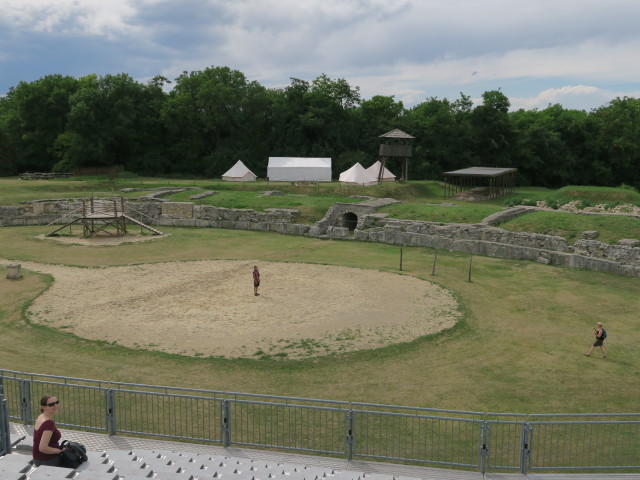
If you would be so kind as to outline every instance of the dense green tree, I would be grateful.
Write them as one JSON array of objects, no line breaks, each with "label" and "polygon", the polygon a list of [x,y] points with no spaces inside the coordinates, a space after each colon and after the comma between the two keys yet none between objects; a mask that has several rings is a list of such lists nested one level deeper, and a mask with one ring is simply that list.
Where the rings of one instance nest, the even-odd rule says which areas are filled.
[{"label": "dense green tree", "polygon": [[7,97],[0,97],[0,176],[8,176],[17,174],[19,171],[16,159],[17,157],[17,149],[9,135],[10,130],[9,125],[13,113],[11,103]]},{"label": "dense green tree", "polygon": [[460,99],[453,103],[446,99],[431,98],[409,110],[406,115],[408,132],[415,136],[410,175],[413,178],[441,178],[443,172],[457,169],[469,166],[469,158],[470,126],[469,119],[471,103],[467,96],[461,95]]},{"label": "dense green tree", "polygon": [[333,171],[339,173],[344,165],[340,159],[341,154],[352,150],[357,143],[354,117],[356,108],[360,103],[359,88],[353,88],[343,79],[332,79],[323,74],[310,83],[300,79],[292,78],[290,85],[281,90],[274,91],[274,100],[272,106],[271,152],[273,156],[306,156],[329,157],[334,158]]},{"label": "dense green tree", "polygon": [[312,81],[311,88],[311,92],[319,94],[334,103],[342,109],[345,110],[357,107],[361,101],[359,87],[351,87],[345,79],[332,79],[325,74],[322,74]]},{"label": "dense green tree", "polygon": [[224,67],[212,67],[201,71],[184,72],[177,78],[175,87],[169,95],[162,111],[162,117],[169,131],[170,145],[171,167],[172,173],[218,175],[229,167],[241,156],[250,168],[255,166],[255,155],[263,153],[269,115],[270,98],[266,89],[256,82],[249,82],[241,72]]},{"label": "dense green tree", "polygon": [[595,110],[593,116],[597,130],[597,136],[598,154],[596,167],[610,174],[604,178],[604,185],[615,185],[623,183],[640,188],[640,99],[626,97],[620,98],[618,97],[605,106]]},{"label": "dense green tree", "polygon": [[307,111],[307,95],[310,90],[310,85],[307,81],[295,78],[291,78],[290,84],[282,89],[271,91],[272,99],[271,113],[272,111],[271,131],[269,137],[272,156],[303,156],[309,154],[309,147],[300,119]]},{"label": "dense green tree", "polygon": [[126,74],[100,76],[90,75],[80,79],[78,91],[70,97],[71,108],[68,131],[58,138],[57,145],[61,163],[73,168],[122,165],[127,169],[143,173],[162,172],[162,145],[163,133],[159,112],[163,94],[160,85],[153,82],[146,86],[138,83]]},{"label": "dense green tree", "polygon": [[519,168],[519,183],[556,187],[568,184],[640,185],[640,100],[624,96],[590,112],[566,109],[556,104],[541,110],[509,112],[510,100],[499,90],[484,91],[481,105],[475,106],[462,92],[458,100],[430,98],[408,110],[391,96],[376,96],[362,101],[359,90],[343,79],[333,79],[323,74],[311,81],[294,78],[282,89],[268,89],[227,67],[211,67],[200,71],[182,72],[169,94],[164,91],[169,80],[159,75],[145,85],[124,74],[74,78],[51,74],[31,83],[21,82],[0,99],[0,175],[12,175],[25,171],[72,170],[81,167],[120,165],[135,173],[153,175],[173,174],[219,176],[240,158],[260,177],[266,174],[267,156],[331,156],[335,176],[358,160],[366,167],[377,158],[381,134],[397,127],[415,136],[409,178],[441,179],[443,172],[475,165]]},{"label": "dense green tree", "polygon": [[553,118],[562,114],[562,108],[554,105],[542,111],[521,109],[510,114],[510,120],[514,130],[516,140],[513,152],[514,165],[518,166],[518,183],[530,185],[551,186],[557,183],[568,175],[569,162],[560,163],[564,158],[566,148],[562,137]]},{"label": "dense green tree", "polygon": [[399,128],[402,124],[404,120],[405,111],[403,103],[395,100],[393,96],[382,96],[378,95],[367,100],[363,100],[360,105],[355,111],[353,116],[357,130],[355,134],[357,143],[359,149],[369,154],[373,157],[377,157],[380,143],[379,136],[395,128]]},{"label": "dense green tree", "polygon": [[477,166],[498,167],[508,167],[512,166],[511,156],[514,136],[508,114],[510,103],[507,97],[498,90],[483,92],[483,104],[475,107],[471,113],[470,119],[472,128],[472,135],[471,154],[473,163]]},{"label": "dense green tree", "polygon": [[0,144],[7,156],[3,155],[2,164],[4,164],[3,170],[15,173],[26,171],[50,171],[57,160],[54,146],[57,137],[66,131],[70,108],[69,97],[78,89],[78,81],[71,77],[59,75],[48,75],[33,82],[20,82],[17,87],[10,89],[0,108],[0,114],[3,133],[0,137]]}]

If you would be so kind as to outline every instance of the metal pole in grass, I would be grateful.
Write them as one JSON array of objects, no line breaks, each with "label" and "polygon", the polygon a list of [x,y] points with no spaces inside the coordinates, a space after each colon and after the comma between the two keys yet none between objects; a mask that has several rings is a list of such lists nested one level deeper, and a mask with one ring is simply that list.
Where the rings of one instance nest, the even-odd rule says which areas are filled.
[{"label": "metal pole in grass", "polygon": [[472,281],[471,278],[472,262],[473,256],[470,256],[469,260],[468,273],[468,282],[470,282]]},{"label": "metal pole in grass", "polygon": [[435,276],[437,260],[438,256],[438,254],[436,250],[434,257],[434,258],[431,275],[434,276]]},{"label": "metal pole in grass", "polygon": [[401,245],[400,250],[400,263],[399,270],[402,271],[403,269],[403,249]]}]

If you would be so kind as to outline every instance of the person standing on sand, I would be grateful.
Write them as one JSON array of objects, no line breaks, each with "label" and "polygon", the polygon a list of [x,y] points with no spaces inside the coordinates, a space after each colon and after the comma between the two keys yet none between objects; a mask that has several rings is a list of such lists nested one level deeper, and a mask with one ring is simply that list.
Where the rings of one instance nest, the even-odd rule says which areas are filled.
[{"label": "person standing on sand", "polygon": [[602,358],[606,358],[606,355],[604,345],[604,341],[606,338],[606,332],[603,327],[603,322],[597,322],[597,327],[594,327],[595,341],[586,354],[585,352],[585,356],[589,357],[595,348],[598,347],[601,349],[602,354]]},{"label": "person standing on sand", "polygon": [[260,273],[257,266],[254,266],[253,273],[254,292],[254,296],[258,296],[260,295],[258,292],[258,288],[260,285]]}]

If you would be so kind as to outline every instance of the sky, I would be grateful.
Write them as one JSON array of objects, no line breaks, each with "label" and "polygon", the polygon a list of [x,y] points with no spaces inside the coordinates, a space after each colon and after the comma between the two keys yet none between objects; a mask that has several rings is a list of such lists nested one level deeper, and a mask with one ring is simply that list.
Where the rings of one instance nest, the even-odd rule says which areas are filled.
[{"label": "sky", "polygon": [[173,81],[184,71],[196,71],[219,65],[241,71],[248,79],[269,88],[281,88],[289,84],[292,77],[310,81],[322,74],[346,80],[353,87],[359,87],[362,100],[378,95],[392,96],[409,108],[430,98],[457,100],[462,92],[479,105],[484,91],[500,90],[510,99],[512,109],[543,109],[551,104],[588,111],[607,104],[617,97],[640,97],[640,0],[0,0],[0,96],[22,81],[31,82],[53,73],[76,77],[126,73],[143,84],[159,74]]}]

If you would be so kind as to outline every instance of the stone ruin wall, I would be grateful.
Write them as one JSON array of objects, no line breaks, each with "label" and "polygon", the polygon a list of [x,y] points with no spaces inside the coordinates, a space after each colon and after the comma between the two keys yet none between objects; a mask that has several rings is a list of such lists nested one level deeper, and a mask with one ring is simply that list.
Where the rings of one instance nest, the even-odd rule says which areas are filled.
[{"label": "stone ruin wall", "polygon": [[[398,245],[443,249],[500,258],[535,261],[540,263],[592,270],[640,278],[640,241],[634,239],[624,240],[618,245],[605,244],[593,239],[593,232],[587,232],[573,245],[568,245],[564,238],[549,235],[509,232],[492,225],[532,210],[525,208],[505,212],[488,218],[478,224],[443,224],[434,222],[391,219],[375,213],[375,208],[356,204],[337,204],[329,209],[324,218],[312,226],[294,223],[297,210],[271,209],[265,213],[247,209],[230,209],[194,204],[190,202],[127,202],[127,215],[153,226],[179,226],[220,228],[272,232],[321,238],[342,239],[376,242]],[[81,207],[82,203],[74,200],[44,200],[18,206],[0,206],[0,226],[22,226],[64,224],[67,220],[62,217]],[[356,214],[358,219],[356,229],[351,231],[342,224],[345,213]]]},{"label": "stone ruin wall", "polygon": [[615,274],[640,278],[640,241],[634,240],[623,241],[620,245],[611,245],[593,240],[583,239],[576,241],[574,245],[568,245],[564,238],[551,235],[511,232],[495,227],[478,224],[443,224],[429,222],[407,221],[391,219],[386,221],[374,217],[371,222],[376,226],[366,225],[364,229],[355,229],[354,236],[356,240],[377,242],[407,246],[418,246],[464,252],[492,257],[534,261],[540,263],[592,270]]}]

